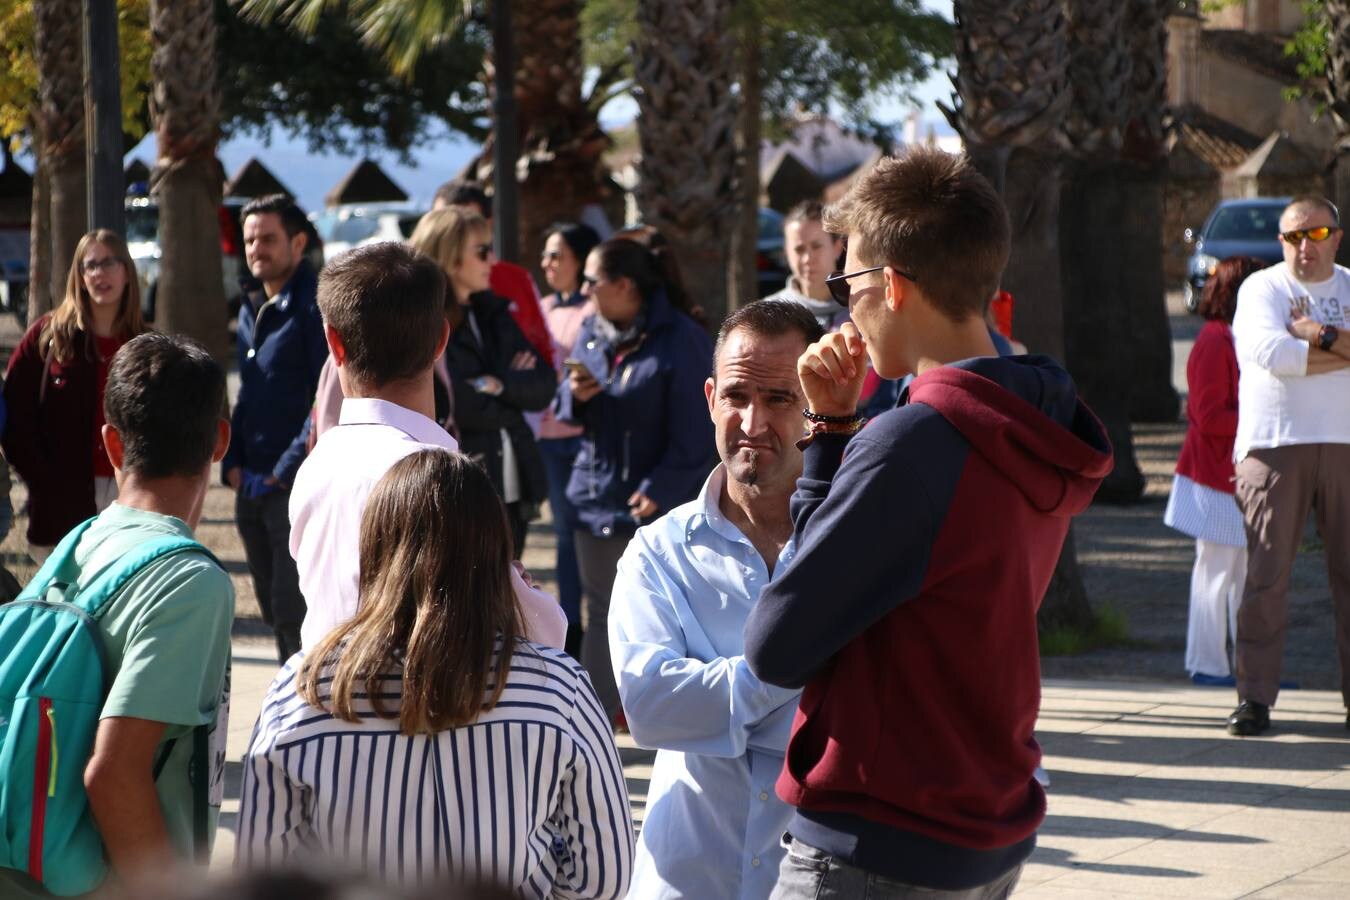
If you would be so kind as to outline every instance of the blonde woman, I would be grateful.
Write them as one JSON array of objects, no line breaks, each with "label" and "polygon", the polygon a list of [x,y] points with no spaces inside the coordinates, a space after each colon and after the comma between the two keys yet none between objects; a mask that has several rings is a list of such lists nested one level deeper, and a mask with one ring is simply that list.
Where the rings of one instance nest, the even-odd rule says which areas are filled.
[{"label": "blonde woman", "polygon": [[563,653],[526,640],[508,576],[510,537],[504,509],[483,469],[461,455],[428,449],[403,458],[376,485],[363,515],[360,542],[360,607],[356,616],[289,663],[273,681],[244,759],[237,861],[243,867],[282,867],[302,862],[353,867],[388,883],[410,885],[443,879],[494,882],[528,897],[616,898],[625,895],[631,871],[633,833],[622,767],[603,710],[582,668]]},{"label": "blonde woman", "polygon": [[64,299],[54,311],[39,318],[27,331],[10,360],[3,393],[8,414],[3,440],[5,456],[27,484],[29,499],[28,540],[32,557],[40,563],[69,529],[107,507],[118,495],[112,467],[102,443],[103,394],[112,355],[128,340],[148,330],[141,317],[139,287],[134,264],[120,235],[102,228],[84,235],[78,243],[69,271]]}]

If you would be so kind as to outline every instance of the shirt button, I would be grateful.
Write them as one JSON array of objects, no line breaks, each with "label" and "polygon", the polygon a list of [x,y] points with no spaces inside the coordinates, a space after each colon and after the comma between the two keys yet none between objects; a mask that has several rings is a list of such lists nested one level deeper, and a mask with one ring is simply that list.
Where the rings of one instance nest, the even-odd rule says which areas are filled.
[{"label": "shirt button", "polygon": [[760,866],[761,862],[760,858],[756,857],[751,859],[751,864],[754,868]]},{"label": "shirt button", "polygon": [[762,801],[768,801],[769,797],[768,793],[761,791],[759,794],[759,799]]},{"label": "shirt button", "polygon": [[249,349],[247,353],[247,358],[252,359],[256,356],[256,349]]},{"label": "shirt button", "polygon": [[611,528],[608,526],[604,526],[601,530],[603,536],[609,536],[611,533]]}]

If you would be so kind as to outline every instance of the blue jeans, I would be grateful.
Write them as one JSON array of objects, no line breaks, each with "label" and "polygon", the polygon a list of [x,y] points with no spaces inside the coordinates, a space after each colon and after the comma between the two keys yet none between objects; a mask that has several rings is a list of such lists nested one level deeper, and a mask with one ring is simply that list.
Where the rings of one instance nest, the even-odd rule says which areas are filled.
[{"label": "blue jeans", "polygon": [[579,625],[581,621],[580,607],[582,588],[578,571],[574,535],[578,522],[575,508],[566,498],[566,488],[580,444],[580,437],[540,439],[537,443],[543,457],[547,473],[549,495],[548,499],[556,538],[557,556],[555,566],[560,604],[566,615],[569,625]]},{"label": "blue jeans", "polygon": [[779,877],[770,900],[889,900],[1001,900],[1011,896],[1023,868],[1020,864],[991,883],[967,890],[941,890],[906,884],[843,863],[824,852],[803,843],[787,834],[783,843],[787,851],[780,866]]}]

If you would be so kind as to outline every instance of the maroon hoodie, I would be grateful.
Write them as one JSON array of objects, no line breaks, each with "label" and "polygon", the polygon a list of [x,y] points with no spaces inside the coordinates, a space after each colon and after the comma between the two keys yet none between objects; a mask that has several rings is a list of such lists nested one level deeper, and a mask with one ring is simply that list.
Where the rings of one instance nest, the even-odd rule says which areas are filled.
[{"label": "maroon hoodie", "polygon": [[810,446],[792,505],[797,555],[763,592],[746,626],[746,656],[754,673],[768,683],[804,689],[777,792],[799,810],[790,828],[793,836],[850,864],[915,885],[948,890],[969,889],[993,880],[1029,856],[1046,806],[1043,792],[1032,776],[1041,755],[1033,735],[1041,695],[1036,615],[1073,516],[1085,508],[1113,462],[1103,428],[1081,401],[1067,372],[1045,357],[977,358],[932,370],[915,379],[900,407],[877,418],[851,440],[825,435]]}]

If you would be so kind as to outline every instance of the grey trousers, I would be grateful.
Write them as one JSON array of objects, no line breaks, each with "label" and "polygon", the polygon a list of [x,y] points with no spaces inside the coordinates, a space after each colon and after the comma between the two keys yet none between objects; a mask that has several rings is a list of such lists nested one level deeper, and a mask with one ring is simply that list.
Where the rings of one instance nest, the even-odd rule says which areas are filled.
[{"label": "grey trousers", "polygon": [[1252,450],[1236,467],[1235,495],[1245,521],[1248,549],[1247,573],[1236,629],[1236,675],[1238,698],[1272,706],[1277,698],[1288,622],[1288,591],[1290,576],[1310,508],[1315,510],[1319,532],[1323,537],[1333,605],[1343,700],[1350,706],[1350,444],[1307,444]]},{"label": "grey trousers", "polygon": [[582,641],[581,661],[611,722],[622,708],[611,662],[607,621],[618,562],[634,532],[619,532],[607,537],[598,537],[587,529],[575,531],[575,543],[578,570],[583,589],[582,608],[585,631]]},{"label": "grey trousers", "polygon": [[815,848],[792,838],[786,844],[787,852],[780,865],[779,879],[769,900],[906,900],[922,898],[926,900],[1003,900],[1011,895],[1023,868],[1020,864],[991,883],[967,890],[941,890],[905,884],[846,864]]}]

